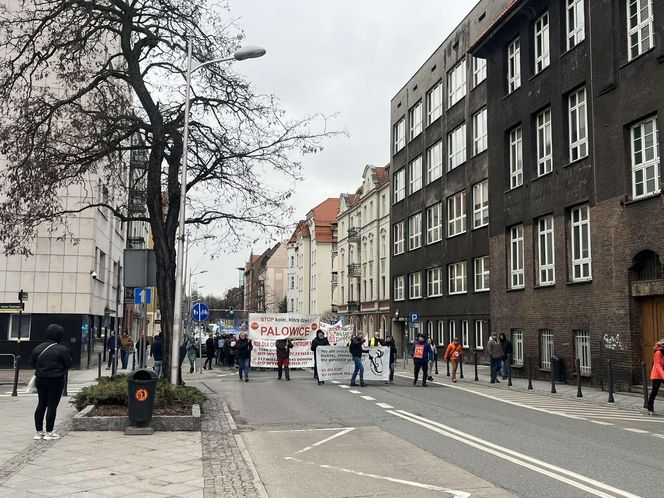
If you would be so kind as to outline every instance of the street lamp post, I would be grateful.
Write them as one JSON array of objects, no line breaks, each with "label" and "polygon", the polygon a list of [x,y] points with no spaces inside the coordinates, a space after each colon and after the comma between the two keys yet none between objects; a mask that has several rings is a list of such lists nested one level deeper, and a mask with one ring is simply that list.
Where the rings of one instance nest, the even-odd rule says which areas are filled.
[{"label": "street lamp post", "polygon": [[183,268],[185,237],[185,216],[188,148],[189,132],[189,120],[191,85],[191,74],[201,68],[213,64],[235,60],[239,61],[263,56],[266,52],[263,48],[250,46],[241,48],[234,53],[233,57],[202,62],[192,61],[192,41],[190,37],[187,46],[187,58],[185,108],[182,164],[180,198],[178,241],[176,275],[176,285],[175,292],[173,329],[171,345],[171,383],[177,386],[178,378],[179,354],[179,346],[181,329],[182,301]]}]

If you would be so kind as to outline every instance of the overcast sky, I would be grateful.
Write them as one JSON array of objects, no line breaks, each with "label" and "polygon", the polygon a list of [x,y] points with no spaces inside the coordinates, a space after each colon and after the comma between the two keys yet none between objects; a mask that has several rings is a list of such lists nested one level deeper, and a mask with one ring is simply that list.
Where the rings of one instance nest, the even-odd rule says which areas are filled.
[{"label": "overcast sky", "polygon": [[[236,63],[236,70],[247,77],[260,92],[275,94],[292,118],[316,113],[337,114],[331,128],[347,131],[349,136],[328,140],[324,152],[303,158],[305,180],[297,185],[294,197],[295,217],[292,222],[302,219],[311,208],[326,198],[353,191],[359,187],[365,164],[380,166],[389,163],[390,100],[475,5],[476,0],[420,0],[408,3],[391,0],[231,0],[231,13],[246,34],[246,44],[263,46],[268,52],[263,58]],[[195,270],[208,272],[192,278],[193,285],[203,286],[201,293],[222,295],[226,290],[238,284],[238,269],[248,258],[253,247],[240,247],[236,253],[216,254],[213,260],[202,245],[190,249],[190,264]],[[254,255],[262,253],[268,246],[267,242],[253,246]]]}]

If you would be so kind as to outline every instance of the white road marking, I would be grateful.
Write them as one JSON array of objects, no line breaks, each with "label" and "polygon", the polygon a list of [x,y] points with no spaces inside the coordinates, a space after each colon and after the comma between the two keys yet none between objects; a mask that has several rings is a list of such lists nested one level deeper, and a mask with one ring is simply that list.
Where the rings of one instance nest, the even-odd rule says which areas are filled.
[{"label": "white road marking", "polygon": [[341,382],[334,380],[329,381],[334,384],[338,384]]},{"label": "white road marking", "polygon": [[328,469],[353,474],[359,476],[382,480],[429,490],[438,491],[448,493],[457,498],[468,498],[472,495],[470,493],[437,486],[428,484],[411,481],[373,474],[361,472],[349,469],[329,465],[317,464],[314,462],[305,461],[290,457],[284,457],[285,460],[317,466],[324,469]]},{"label": "white road marking", "polygon": [[348,392],[352,393],[353,394],[361,394],[361,391],[355,390],[349,390]]},{"label": "white road marking", "polygon": [[384,403],[378,402],[380,403],[376,403],[376,405],[382,408],[387,409],[393,409],[393,406],[390,405],[386,403]]},{"label": "white road marking", "polygon": [[592,423],[600,425],[609,426],[613,426],[614,424],[607,422],[595,420],[588,420]]},{"label": "white road marking", "polygon": [[294,453],[299,454],[310,450],[332,440],[336,438],[344,435],[354,430],[354,426],[343,430],[324,439],[302,449]]},{"label": "white road marking", "polygon": [[422,426],[440,434],[475,448],[552,478],[602,498],[611,498],[615,496],[621,496],[629,498],[639,498],[638,496],[625,491],[576,473],[506,448],[439,423],[402,410],[395,411],[389,410],[387,412],[400,418]]},{"label": "white road marking", "polygon": [[623,428],[624,430],[636,433],[645,434],[649,434],[650,432],[646,430],[639,429],[633,428]]},{"label": "white road marking", "polygon": [[350,389],[350,386],[346,385],[339,385],[339,387],[346,389]]},{"label": "white road marking", "polygon": [[347,428],[342,427],[339,427],[335,428],[325,428],[303,429],[281,430],[275,430],[267,431],[265,432],[272,433],[281,433],[300,432],[304,432],[327,431],[338,431],[346,429]]},{"label": "white road marking", "polygon": [[361,396],[361,398],[362,398],[369,401],[375,401],[375,398],[374,398],[370,396]]}]

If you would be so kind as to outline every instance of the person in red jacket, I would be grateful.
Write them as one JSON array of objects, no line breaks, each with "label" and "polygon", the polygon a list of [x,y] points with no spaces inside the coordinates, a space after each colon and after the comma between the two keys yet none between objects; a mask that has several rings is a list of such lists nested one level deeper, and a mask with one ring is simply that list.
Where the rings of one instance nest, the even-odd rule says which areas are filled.
[{"label": "person in red jacket", "polygon": [[651,372],[652,388],[648,401],[648,405],[647,409],[649,414],[655,414],[654,409],[654,401],[661,385],[664,380],[664,338],[656,343],[654,350],[653,368]]},{"label": "person in red jacket", "polygon": [[452,382],[456,384],[456,374],[459,361],[463,352],[462,346],[459,343],[458,338],[454,338],[453,342],[449,344],[444,355],[444,359],[451,361],[452,365]]}]

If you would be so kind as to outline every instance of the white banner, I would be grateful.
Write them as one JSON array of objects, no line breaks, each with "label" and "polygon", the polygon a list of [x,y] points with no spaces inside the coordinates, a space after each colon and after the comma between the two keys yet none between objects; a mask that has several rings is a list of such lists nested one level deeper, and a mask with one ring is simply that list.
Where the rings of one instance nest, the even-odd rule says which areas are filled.
[{"label": "white banner", "polygon": [[[272,340],[252,340],[253,349],[251,353],[251,367],[277,368],[276,341]],[[290,368],[310,368],[314,366],[314,356],[311,350],[311,341],[307,340],[295,341],[294,339],[293,346],[290,350],[289,363]]]},{"label": "white banner", "polygon": [[327,334],[327,337],[331,345],[335,345],[346,346],[350,341],[354,333],[354,325],[348,325],[346,326],[336,327],[329,330]]},{"label": "white banner", "polygon": [[249,338],[253,340],[275,341],[279,339],[284,339],[288,337],[292,340],[313,340],[319,328],[319,315],[306,315],[283,313],[249,313]]},{"label": "white banner", "polygon": [[[316,350],[316,359],[318,367],[319,380],[323,381],[332,380],[350,380],[354,370],[354,363],[348,347],[344,346],[319,346]],[[380,380],[385,381],[389,380],[389,347],[369,347],[369,353],[363,354],[362,361],[364,368],[364,381]]]}]

